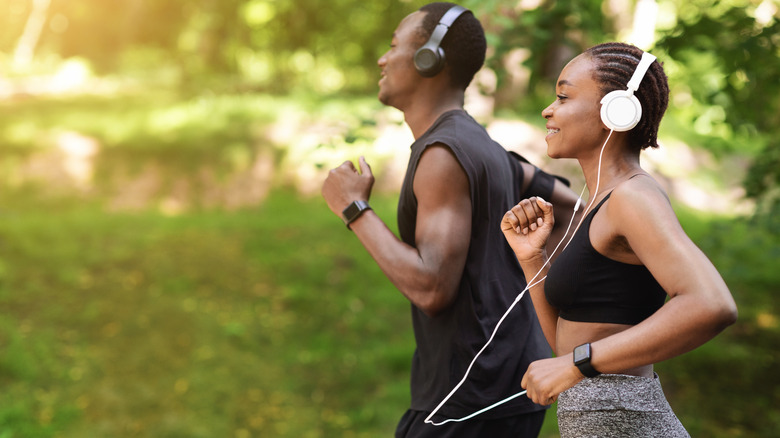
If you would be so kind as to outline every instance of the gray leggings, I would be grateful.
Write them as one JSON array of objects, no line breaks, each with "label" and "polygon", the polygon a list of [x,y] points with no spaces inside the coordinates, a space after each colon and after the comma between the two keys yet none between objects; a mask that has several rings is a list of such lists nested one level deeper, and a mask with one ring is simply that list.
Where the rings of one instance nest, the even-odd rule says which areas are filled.
[{"label": "gray leggings", "polygon": [[613,374],[583,379],[578,384],[559,395],[557,413],[560,433],[562,438],[601,437],[662,437],[673,438],[682,437],[689,438],[689,435],[672,410],[665,397],[657,374],[652,378]]}]

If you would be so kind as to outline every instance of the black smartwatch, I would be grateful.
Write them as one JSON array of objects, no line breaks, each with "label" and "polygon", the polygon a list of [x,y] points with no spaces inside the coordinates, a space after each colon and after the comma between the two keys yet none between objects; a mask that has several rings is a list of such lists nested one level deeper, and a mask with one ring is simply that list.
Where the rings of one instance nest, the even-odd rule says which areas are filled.
[{"label": "black smartwatch", "polygon": [[354,201],[343,210],[342,213],[343,220],[348,228],[351,229],[349,225],[361,215],[364,211],[372,209],[371,208],[367,201],[359,200],[358,201]]},{"label": "black smartwatch", "polygon": [[591,343],[585,343],[575,348],[573,352],[573,360],[574,364],[584,376],[591,378],[602,374],[594,368],[591,363]]}]

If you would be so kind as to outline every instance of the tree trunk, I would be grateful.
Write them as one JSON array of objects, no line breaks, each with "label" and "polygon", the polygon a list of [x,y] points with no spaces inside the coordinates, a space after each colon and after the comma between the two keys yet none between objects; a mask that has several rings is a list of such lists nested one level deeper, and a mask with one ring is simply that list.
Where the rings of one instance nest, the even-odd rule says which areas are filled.
[{"label": "tree trunk", "polygon": [[46,21],[48,10],[51,0],[33,0],[32,8],[24,28],[23,32],[18,41],[14,52],[13,61],[14,66],[23,68],[28,66],[33,58],[36,47]]},{"label": "tree trunk", "polygon": [[636,5],[634,13],[632,32],[629,41],[644,50],[651,48],[655,42],[655,34],[658,10],[658,3],[654,0],[639,0]]}]

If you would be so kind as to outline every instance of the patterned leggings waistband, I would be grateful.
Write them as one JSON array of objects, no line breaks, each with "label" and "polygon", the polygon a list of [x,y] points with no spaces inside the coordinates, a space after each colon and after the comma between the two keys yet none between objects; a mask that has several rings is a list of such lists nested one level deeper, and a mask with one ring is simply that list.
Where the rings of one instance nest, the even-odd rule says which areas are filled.
[{"label": "patterned leggings waistband", "polygon": [[558,399],[558,414],[559,428],[562,438],[581,437],[637,437],[641,436],[688,437],[690,436],[675,415],[665,397],[657,374],[653,378],[624,375],[601,375],[594,378],[586,378],[570,389],[561,393]]},{"label": "patterned leggings waistband", "polygon": [[621,409],[640,411],[671,411],[662,389],[657,373],[652,378],[627,375],[605,374],[592,378],[586,378],[570,389],[560,394],[558,410],[598,410]]}]

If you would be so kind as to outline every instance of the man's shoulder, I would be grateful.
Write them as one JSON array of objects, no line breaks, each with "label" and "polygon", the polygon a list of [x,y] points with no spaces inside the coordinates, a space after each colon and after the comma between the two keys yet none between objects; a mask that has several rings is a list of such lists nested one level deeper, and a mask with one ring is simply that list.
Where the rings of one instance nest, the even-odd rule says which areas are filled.
[{"label": "man's shoulder", "polygon": [[431,130],[430,135],[426,144],[429,145],[436,142],[440,142],[448,146],[461,148],[480,147],[480,148],[497,146],[502,148],[488,133],[484,126],[479,123],[464,111],[450,112],[447,117],[443,117],[434,129]]}]

